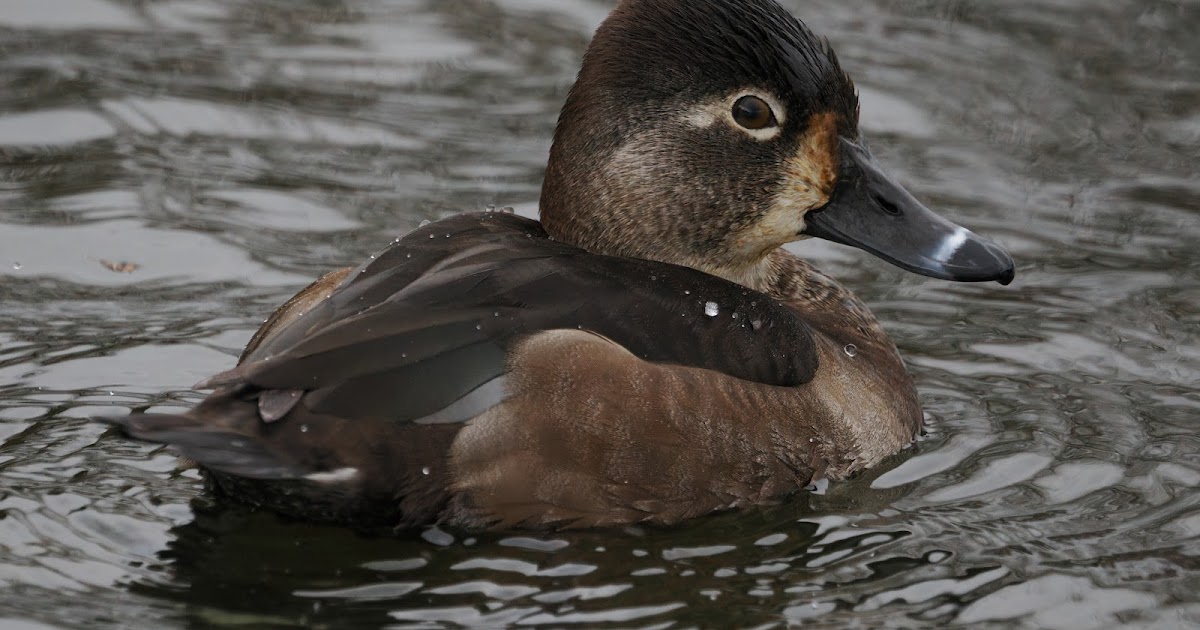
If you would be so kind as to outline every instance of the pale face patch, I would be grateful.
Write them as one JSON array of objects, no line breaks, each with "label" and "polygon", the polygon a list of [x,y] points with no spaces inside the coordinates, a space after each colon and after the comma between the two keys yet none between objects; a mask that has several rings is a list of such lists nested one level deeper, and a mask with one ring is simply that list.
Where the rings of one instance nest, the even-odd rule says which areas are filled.
[{"label": "pale face patch", "polygon": [[797,151],[784,163],[784,186],[775,199],[774,210],[795,212],[800,215],[827,204],[837,183],[839,156],[837,145],[838,140],[836,115],[831,112],[813,114],[805,133],[797,144]]},{"label": "pale face patch", "polygon": [[[759,141],[769,141],[778,138],[782,132],[782,128],[787,119],[787,113],[780,100],[765,91],[748,89],[742,89],[724,98],[697,104],[683,114],[682,120],[696,128],[706,129],[720,122]],[[733,105],[744,96],[753,96],[761,99],[768,104],[778,124],[760,129],[749,129],[738,124],[733,118]]]},{"label": "pale face patch", "polygon": [[783,166],[783,184],[766,213],[753,226],[739,234],[736,241],[747,254],[754,252],[764,254],[786,243],[801,239],[805,224],[805,214],[828,203],[837,181],[837,168],[839,157],[837,150],[837,119],[831,111],[813,115],[805,133],[799,140],[795,154],[786,160]]}]

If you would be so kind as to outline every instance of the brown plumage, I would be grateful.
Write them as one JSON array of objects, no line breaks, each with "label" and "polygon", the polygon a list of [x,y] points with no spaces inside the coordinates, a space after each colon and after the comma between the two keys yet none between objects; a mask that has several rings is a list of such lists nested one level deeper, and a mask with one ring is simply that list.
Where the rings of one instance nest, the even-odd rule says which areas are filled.
[{"label": "brown plumage", "polygon": [[[895,348],[864,304],[832,280],[778,247],[811,233],[855,245],[921,273],[963,280],[1012,280],[1012,262],[998,247],[932,214],[878,169],[857,130],[857,97],[828,45],[771,0],[624,0],[597,33],[559,120],[541,201],[541,223],[502,213],[461,214],[417,229],[358,268],[330,273],[281,306],[251,340],[238,366],[203,383],[216,391],[189,413],[108,418],[131,437],[165,443],[201,465],[226,495],[297,517],[330,522],[407,527],[436,522],[462,528],[581,527],[647,522],[667,524],[718,510],[774,502],[823,475],[837,480],[877,463],[910,442],[922,423],[914,386]],[[739,118],[737,103],[748,98],[772,116],[752,121]]]}]

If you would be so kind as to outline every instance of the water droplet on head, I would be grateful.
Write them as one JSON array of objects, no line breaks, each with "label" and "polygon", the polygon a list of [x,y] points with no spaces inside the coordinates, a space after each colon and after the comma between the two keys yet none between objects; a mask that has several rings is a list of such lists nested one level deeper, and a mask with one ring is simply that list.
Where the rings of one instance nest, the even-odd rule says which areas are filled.
[{"label": "water droplet on head", "polygon": [[690,290],[685,290],[684,293],[686,295],[690,295]]},{"label": "water droplet on head", "polygon": [[435,235],[434,234],[430,234],[429,237],[430,239],[434,239],[435,237]]},{"label": "water droplet on head", "polygon": [[858,355],[858,349],[856,345],[852,344],[849,344],[844,347],[844,351],[847,356],[852,358]]},{"label": "water droplet on head", "polygon": [[731,313],[731,318],[733,319],[737,319],[739,318],[739,314],[735,311],[736,312]]},{"label": "water droplet on head", "polygon": [[427,219],[422,221],[421,221],[418,227],[424,227],[429,225],[433,222],[432,221]]},{"label": "water droplet on head", "polygon": [[432,472],[431,471],[430,467],[426,466],[427,467],[423,467],[421,471],[423,475],[428,475]]},{"label": "water droplet on head", "polygon": [[477,324],[475,327],[476,330],[482,330],[482,326],[481,324]]},{"label": "water droplet on head", "polygon": [[756,319],[751,321],[752,328],[756,331],[761,329],[763,324],[761,320]]},{"label": "water droplet on head", "polygon": [[309,429],[308,425],[304,424],[302,424],[299,428],[300,432],[305,433],[306,433],[310,430]]},{"label": "water droplet on head", "polygon": [[406,256],[406,258],[411,258],[411,253],[407,253]]},{"label": "water droplet on head", "polygon": [[496,207],[494,204],[490,204],[486,206],[484,211],[488,213],[491,213],[496,211]]},{"label": "water droplet on head", "polygon": [[719,305],[715,302],[710,301],[706,303],[704,311],[706,315],[710,317],[714,317],[718,315],[719,311]]}]

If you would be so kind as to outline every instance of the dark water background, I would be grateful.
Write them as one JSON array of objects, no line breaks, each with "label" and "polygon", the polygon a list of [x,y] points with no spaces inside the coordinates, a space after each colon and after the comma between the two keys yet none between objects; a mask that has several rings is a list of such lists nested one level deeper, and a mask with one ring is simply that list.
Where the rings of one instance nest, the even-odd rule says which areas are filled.
[{"label": "dark water background", "polygon": [[1008,245],[1020,265],[1013,287],[957,285],[907,275],[857,252],[813,242],[796,247],[861,294],[883,320],[915,372],[931,433],[913,452],[876,474],[770,510],[715,516],[680,528],[463,539],[432,530],[423,537],[378,540],[207,504],[194,473],[177,473],[169,453],[117,439],[82,417],[138,405],[181,406],[198,400],[189,385],[229,366],[260,320],[309,278],[362,257],[426,219],[497,203],[533,213],[555,117],[591,32],[612,4],[597,0],[362,0],[0,0],[0,627],[436,627],[457,625],[701,627],[909,627],[945,622],[983,627],[1179,627],[1200,624],[1200,182],[1200,4],[1194,0],[789,1],[793,9],[832,41],[863,92],[863,124],[882,160],[929,205]]}]

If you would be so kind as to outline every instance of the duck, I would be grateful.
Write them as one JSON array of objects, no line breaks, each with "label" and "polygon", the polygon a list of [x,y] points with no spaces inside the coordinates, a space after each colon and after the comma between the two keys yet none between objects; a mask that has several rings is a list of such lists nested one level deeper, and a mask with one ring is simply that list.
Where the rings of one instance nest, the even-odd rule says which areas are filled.
[{"label": "duck", "polygon": [[930,211],[876,161],[860,128],[857,90],[829,44],[774,0],[621,0],[595,33],[562,108],[550,150],[536,221],[506,212],[467,212],[429,223],[394,241],[361,265],[328,273],[287,301],[255,332],[235,367],[196,386],[212,392],[190,411],[104,418],[129,438],[167,445],[203,470],[213,493],[302,521],[403,530],[434,525],[468,531],[668,525],[725,510],[780,503],[821,479],[844,480],[877,465],[914,442],[924,419],[913,380],[893,342],[862,299],[782,246],[814,237],[858,248],[910,272],[953,281],[1011,283],[1015,262],[1001,246]]}]

